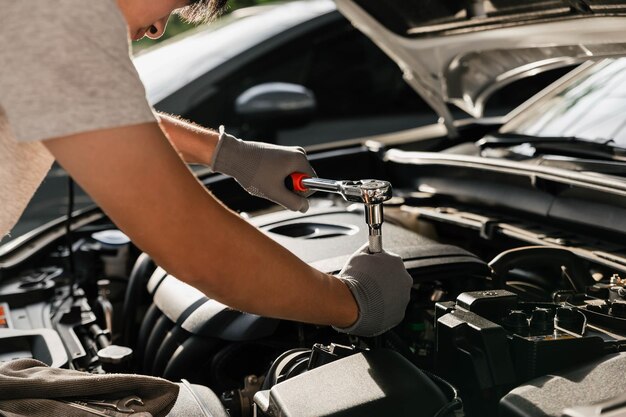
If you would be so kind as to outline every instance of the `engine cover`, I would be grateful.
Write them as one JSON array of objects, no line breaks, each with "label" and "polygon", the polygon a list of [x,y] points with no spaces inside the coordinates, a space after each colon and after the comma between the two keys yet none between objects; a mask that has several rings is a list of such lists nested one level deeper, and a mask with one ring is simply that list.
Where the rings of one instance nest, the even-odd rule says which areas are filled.
[{"label": "engine cover", "polygon": [[[255,217],[251,221],[272,238],[304,261],[326,273],[336,273],[341,270],[351,255],[368,241],[368,232],[363,211],[349,211],[344,208],[313,209],[307,214],[288,212],[281,212]],[[470,252],[455,246],[440,244],[405,228],[386,222],[383,227],[383,250],[402,256],[406,267],[415,279],[422,277],[429,280],[438,279],[450,279],[457,276],[465,278],[469,275],[486,276],[490,274],[486,264]]]}]

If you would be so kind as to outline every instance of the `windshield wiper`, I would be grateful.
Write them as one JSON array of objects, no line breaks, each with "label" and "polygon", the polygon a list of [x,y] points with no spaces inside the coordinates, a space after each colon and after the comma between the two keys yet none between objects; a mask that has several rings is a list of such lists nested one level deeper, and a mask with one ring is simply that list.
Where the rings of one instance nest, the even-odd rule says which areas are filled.
[{"label": "windshield wiper", "polygon": [[491,148],[504,148],[527,144],[531,145],[538,153],[549,153],[558,155],[577,156],[600,159],[618,161],[626,161],[626,149],[615,146],[613,139],[593,141],[571,136],[572,137],[549,137],[528,135],[512,133],[499,134],[491,134],[476,142],[476,145],[482,149]]}]

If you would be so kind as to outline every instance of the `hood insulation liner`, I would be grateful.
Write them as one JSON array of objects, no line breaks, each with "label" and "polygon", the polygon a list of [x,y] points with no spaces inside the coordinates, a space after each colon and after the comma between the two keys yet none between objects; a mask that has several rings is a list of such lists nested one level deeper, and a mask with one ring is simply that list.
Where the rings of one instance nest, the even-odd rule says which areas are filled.
[{"label": "hood insulation liner", "polygon": [[626,14],[626,1],[621,0],[463,0],[388,0],[383,2],[379,0],[354,0],[358,5],[384,25],[388,29],[397,34],[408,37],[417,37],[452,34],[512,25],[556,19],[563,19],[594,15],[613,15]]}]

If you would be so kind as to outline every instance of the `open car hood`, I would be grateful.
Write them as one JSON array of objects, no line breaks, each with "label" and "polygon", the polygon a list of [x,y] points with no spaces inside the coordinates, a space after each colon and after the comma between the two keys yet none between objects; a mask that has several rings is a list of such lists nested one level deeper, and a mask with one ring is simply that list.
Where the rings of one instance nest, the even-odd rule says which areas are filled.
[{"label": "open car hood", "polygon": [[626,55],[626,1],[616,0],[469,0],[462,2],[447,0],[336,0],[338,8],[355,26],[369,37],[397,63],[403,72],[405,79],[441,117],[451,136],[456,133],[448,104],[453,104],[477,119],[483,115],[484,106],[491,94],[513,81],[545,71],[594,59]]}]

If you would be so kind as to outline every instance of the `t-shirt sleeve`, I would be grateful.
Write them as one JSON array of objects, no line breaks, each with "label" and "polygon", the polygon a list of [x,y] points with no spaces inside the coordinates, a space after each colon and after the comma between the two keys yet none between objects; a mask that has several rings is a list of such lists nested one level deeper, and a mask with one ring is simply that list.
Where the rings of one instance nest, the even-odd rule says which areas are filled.
[{"label": "t-shirt sleeve", "polygon": [[19,141],[43,140],[83,132],[156,121],[153,111],[146,99],[145,91],[129,55],[129,43],[125,21],[114,0],[58,0],[52,1],[21,0],[4,3],[0,15],[0,104],[6,113],[15,138]]}]

